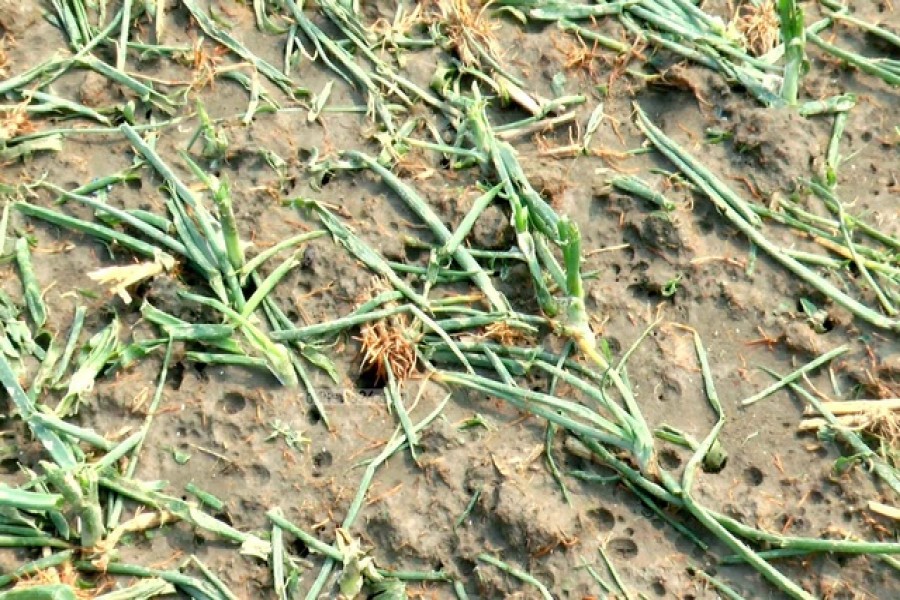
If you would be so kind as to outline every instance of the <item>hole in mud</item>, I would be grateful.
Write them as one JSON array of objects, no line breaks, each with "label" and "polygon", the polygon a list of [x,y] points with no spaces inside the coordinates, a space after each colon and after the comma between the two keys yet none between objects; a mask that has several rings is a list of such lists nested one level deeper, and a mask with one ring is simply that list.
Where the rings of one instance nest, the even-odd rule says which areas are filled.
[{"label": "hole in mud", "polygon": [[132,296],[138,300],[144,300],[152,288],[152,281],[146,280],[137,284],[133,289]]},{"label": "hole in mud", "polygon": [[18,472],[18,463],[17,459],[13,458],[8,458],[0,462],[0,473],[7,475],[11,475]]},{"label": "hole in mud", "polygon": [[223,399],[219,404],[226,414],[233,415],[243,411],[247,404],[247,400],[243,395],[233,392],[229,392],[224,395]]},{"label": "hole in mud", "polygon": [[20,551],[25,559],[31,561],[36,560],[42,557],[43,553],[42,548],[26,548]]},{"label": "hole in mud", "polygon": [[212,516],[217,519],[225,523],[230,526],[232,526],[233,522],[230,516],[227,512],[223,510],[216,513]]},{"label": "hole in mud", "polygon": [[622,348],[621,342],[617,338],[611,337],[607,337],[603,339],[605,340],[611,352],[615,355],[619,354]]},{"label": "hole in mud", "polygon": [[805,516],[800,516],[792,519],[788,517],[785,521],[782,531],[792,530],[796,533],[802,533],[807,531],[810,529],[810,525]]},{"label": "hole in mud", "polygon": [[[185,289],[197,287],[207,287],[208,281],[200,274],[192,269],[185,269],[178,274],[178,280],[177,289]],[[181,301],[176,297],[170,297],[162,296],[169,302],[177,302],[181,305]],[[199,316],[201,309],[190,309],[190,312]],[[177,315],[184,318],[184,314]]]},{"label": "hole in mud", "polygon": [[662,389],[659,395],[659,399],[663,402],[667,402],[670,400],[681,398],[681,384],[674,380],[672,381],[667,381],[663,384]]},{"label": "hole in mud", "polygon": [[300,558],[304,558],[309,556],[310,552],[309,548],[299,539],[295,539],[289,546],[291,553]]},{"label": "hole in mud", "polygon": [[416,247],[411,247],[407,246],[405,249],[405,253],[406,257],[409,262],[421,262],[423,255],[425,255],[426,251],[425,249]]},{"label": "hole in mud", "polygon": [[179,390],[183,384],[185,372],[185,365],[181,361],[170,366],[168,371],[167,378],[169,384],[174,390]]},{"label": "hole in mud", "polygon": [[242,292],[245,298],[249,299],[257,291],[257,287],[254,281],[248,278],[247,282],[242,288]]},{"label": "hole in mud", "polygon": [[728,463],[727,457],[725,457],[719,462],[709,463],[708,465],[706,461],[701,465],[701,469],[706,473],[713,474],[717,474],[722,472],[726,467]]},{"label": "hole in mud", "polygon": [[666,595],[666,587],[662,581],[655,581],[651,586],[653,593],[657,596],[662,597]]},{"label": "hole in mud", "polygon": [[322,421],[322,416],[320,412],[317,408],[313,407],[307,411],[307,419],[310,424],[315,425]]},{"label": "hole in mud", "polygon": [[626,538],[613,538],[608,545],[608,549],[620,558],[624,560],[630,560],[636,557],[639,551],[638,546],[633,540]]},{"label": "hole in mud", "polygon": [[387,383],[387,381],[380,376],[376,365],[369,365],[362,370],[355,381],[356,389],[360,391],[383,390]]},{"label": "hole in mud", "polygon": [[603,532],[611,531],[615,526],[616,521],[615,516],[610,510],[602,507],[594,509],[588,511],[588,516],[596,521],[598,528]]},{"label": "hole in mud", "polygon": [[269,481],[271,477],[269,469],[264,466],[260,464],[257,464],[252,466],[252,471],[258,482],[263,484]]},{"label": "hole in mud", "polygon": [[[333,462],[333,457],[331,453],[327,450],[322,450],[316,454],[313,458],[313,464],[315,469],[318,470],[331,466]],[[320,475],[320,473],[314,473],[316,476]]]},{"label": "hole in mud", "polygon": [[761,485],[764,480],[764,474],[760,469],[754,466],[751,466],[744,470],[744,481],[749,485],[755,487]]},{"label": "hole in mud", "polygon": [[304,251],[301,261],[300,265],[303,270],[307,270],[311,269],[314,265],[317,259],[317,252],[313,246],[307,246]]},{"label": "hole in mud", "polygon": [[322,176],[320,182],[320,186],[324,188],[326,186],[334,179],[334,175],[331,171],[326,171]]},{"label": "hole in mud", "polygon": [[664,298],[659,290],[649,288],[646,284],[638,283],[640,284],[628,285],[627,290],[635,299],[652,301],[655,303],[664,300],[668,300],[668,298]]},{"label": "hole in mud", "polygon": [[[828,299],[815,293],[801,293],[798,298],[796,304],[796,314],[808,316],[809,305],[804,303],[804,299],[813,306],[816,307],[816,311],[819,311],[829,303]],[[859,274],[858,268],[852,260],[848,267],[848,268],[854,276]]]},{"label": "hole in mud", "polygon": [[440,168],[444,170],[450,169],[452,164],[450,159],[448,156],[444,155],[445,156],[442,156],[438,163]]},{"label": "hole in mud", "polygon": [[48,332],[41,332],[33,338],[36,344],[46,351],[49,347],[52,340],[52,335]]},{"label": "hole in mud", "polygon": [[568,452],[563,454],[563,463],[568,469],[577,470],[584,470],[589,463],[584,459],[573,454]]},{"label": "hole in mud", "polygon": [[811,503],[816,504],[823,504],[825,501],[825,497],[820,491],[816,490],[812,490],[809,494],[809,499]]},{"label": "hole in mud", "polygon": [[659,455],[659,459],[662,466],[666,469],[671,471],[679,468],[683,462],[681,457],[674,450],[667,448],[661,451]]}]

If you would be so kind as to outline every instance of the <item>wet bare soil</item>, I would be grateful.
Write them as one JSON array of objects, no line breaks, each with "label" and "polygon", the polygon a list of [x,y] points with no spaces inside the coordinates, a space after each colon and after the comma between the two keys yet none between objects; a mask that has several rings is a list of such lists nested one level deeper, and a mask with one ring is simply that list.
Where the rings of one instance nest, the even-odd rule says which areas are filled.
[{"label": "wet bare soil", "polygon": [[[783,535],[896,540],[898,525],[867,510],[869,500],[897,502],[859,463],[836,469],[843,449],[831,440],[796,432],[805,404],[784,390],[746,409],[738,403],[772,382],[759,366],[786,373],[839,344],[852,348],[830,368],[846,398],[896,397],[900,391],[897,336],[865,325],[760,254],[751,269],[749,246],[705,198],[649,169],[675,170],[657,153],[623,154],[644,142],[631,117],[636,101],[662,129],[743,194],[765,204],[796,189],[799,179],[820,174],[832,120],[800,117],[792,109],[767,109],[702,67],[670,61],[664,80],[643,82],[605,50],[568,67],[573,41],[551,26],[524,30],[513,21],[498,20],[508,60],[536,94],[550,97],[552,77],[563,72],[566,92],[589,96],[576,121],[583,124],[601,99],[607,116],[594,137],[595,156],[555,159],[545,150],[567,143],[571,131],[565,128],[514,141],[527,175],[558,212],[575,218],[583,235],[588,310],[600,335],[617,354],[629,348],[658,314],[664,321],[635,349],[627,370],[648,423],[673,425],[701,439],[715,421],[702,390],[691,338],[672,323],[695,327],[704,341],[728,422],[720,438],[730,457],[723,471],[701,474],[694,490],[699,502],[762,529]],[[747,598],[775,598],[779,594],[749,568],[718,563],[729,551],[711,538],[704,553],[641,503],[625,485],[567,478],[568,502],[550,473],[544,455],[545,423],[498,400],[458,392],[422,436],[417,464],[400,452],[379,470],[353,531],[385,568],[446,571],[463,581],[472,598],[536,597],[535,589],[475,558],[486,551],[534,575],[558,598],[606,597],[583,564],[603,570],[597,547],[605,547],[626,588],[647,598],[716,598],[717,593],[692,574],[692,566],[720,576]],[[264,371],[193,364],[178,350],[161,405],[137,467],[136,478],[165,481],[173,496],[192,483],[226,502],[216,516],[243,530],[267,530],[266,510],[279,505],[292,522],[330,542],[360,483],[360,461],[376,454],[397,423],[369,378],[360,375],[359,342],[345,334],[327,351],[339,370],[340,384],[316,370],[313,381],[326,403],[331,431],[302,391],[284,389]],[[239,122],[249,96],[234,82],[219,80],[192,89],[213,119],[223,119],[228,156],[214,166],[231,183],[240,233],[257,251],[317,225],[281,199],[308,196],[338,207],[362,239],[391,260],[425,266],[429,256],[403,240],[431,238],[388,188],[366,172],[340,172],[315,185],[304,164],[315,150],[360,148],[376,154],[373,123],[363,114],[327,113],[311,124],[302,109],[257,115],[248,126]],[[844,134],[837,188],[854,209],[887,233],[900,234],[899,92],[873,78],[844,67],[809,47],[812,69],[800,93],[806,100],[850,92],[860,96]],[[35,268],[49,308],[48,329],[65,336],[76,303],[89,304],[84,340],[117,315],[127,326],[122,336],[149,337],[137,310],[84,276],[89,270],[126,261],[128,255],[80,235],[14,215],[14,229],[35,236]],[[327,237],[309,243],[301,265],[274,290],[274,297],[297,325],[327,321],[349,313],[366,297],[374,279],[370,272]],[[272,597],[269,567],[183,524],[173,524],[121,548],[122,561],[165,565],[176,555],[196,554],[242,598]],[[68,136],[61,153],[39,154],[1,166],[0,183],[12,185],[46,179],[68,190],[129,166],[134,152],[120,135]],[[825,556],[779,561],[781,569],[819,598],[900,598],[898,573],[871,559]],[[129,369],[102,376],[74,419],[110,436],[143,422],[143,405],[157,378],[162,355],[154,354]],[[453,230],[476,198],[474,172],[449,170],[424,151],[404,174]],[[39,16],[27,25],[5,22],[3,77],[23,72],[66,46],[59,31]],[[53,84],[55,94],[96,107],[125,102],[132,93],[85,70],[72,70]],[[250,3],[212,2],[233,25],[232,34],[263,58],[279,65],[283,42],[256,29]],[[204,287],[192,273],[161,275],[135,292],[173,315],[195,322],[209,318],[177,299],[177,289]],[[144,168],[140,179],[114,188],[109,200],[122,207],[165,212],[159,178]],[[642,175],[678,205],[672,214],[606,185],[611,170]],[[508,207],[498,204],[483,216],[467,243],[480,248],[509,248]],[[19,481],[18,464],[34,465],[41,451],[11,418],[0,423],[19,451],[0,462],[0,480]],[[162,82],[191,81],[193,64],[132,56],[127,67]],[[194,132],[194,119],[161,128],[156,149],[191,180],[176,157]],[[202,36],[178,2],[168,2],[167,45],[197,44]],[[519,309],[538,311],[527,272],[514,267],[498,283]],[[422,392],[413,416],[421,419],[447,392],[427,379],[408,382],[410,398]],[[552,452],[562,471],[609,472],[566,451],[566,437],[558,434]],[[405,73],[426,86],[435,66],[435,52],[407,53]],[[295,75],[306,88],[320,91],[333,74],[305,58]],[[899,25],[900,12],[857,1],[859,18]],[[21,302],[22,292],[13,262],[0,265],[0,289]],[[864,53],[877,54],[876,42],[841,27],[835,39]],[[309,438],[296,448],[270,436],[276,419]],[[412,597],[453,598],[447,584],[411,584]],[[330,101],[334,105],[363,104],[365,99],[338,80]],[[802,309],[801,297],[827,310],[826,327],[816,331]],[[319,559],[297,541],[290,549],[313,563],[300,587],[311,585]],[[2,549],[0,571],[7,571],[33,554]],[[809,379],[818,390],[834,396],[829,371],[822,368]],[[664,465],[677,470],[691,454],[672,448],[663,454]],[[367,18],[394,14],[385,2],[365,6]],[[805,243],[789,230],[771,229],[782,245]],[[266,151],[286,159],[282,176],[266,164]],[[526,116],[513,108],[496,108],[497,122]],[[80,123],[35,116],[36,128]],[[729,134],[722,143],[710,143],[703,132],[711,127]],[[39,191],[30,201],[50,207],[54,197]],[[490,427],[463,425],[478,413]],[[90,214],[73,204],[65,209],[88,219]],[[618,25],[602,22],[601,29],[615,36]],[[216,54],[222,65],[234,60],[226,53]],[[97,50],[112,61],[113,49]]]}]

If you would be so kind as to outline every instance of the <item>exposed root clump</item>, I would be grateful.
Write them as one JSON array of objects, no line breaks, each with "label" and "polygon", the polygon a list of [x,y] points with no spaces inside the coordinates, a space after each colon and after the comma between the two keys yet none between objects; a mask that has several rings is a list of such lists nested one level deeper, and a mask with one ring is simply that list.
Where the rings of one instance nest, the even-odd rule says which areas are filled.
[{"label": "exposed root clump", "polygon": [[[372,372],[375,383],[385,383],[389,381],[389,371],[398,385],[413,377],[417,371],[417,363],[416,346],[421,336],[413,331],[404,315],[396,315],[365,324],[361,328],[361,336],[354,338],[361,343],[361,352],[362,358],[360,372]],[[374,285],[371,291],[372,298],[385,289],[384,284],[379,282]]]},{"label": "exposed root clump", "polygon": [[772,50],[778,44],[780,37],[780,24],[775,4],[772,0],[766,0],[758,4],[745,3],[739,7],[737,14],[732,23],[743,39],[746,49],[756,56],[761,56]]}]

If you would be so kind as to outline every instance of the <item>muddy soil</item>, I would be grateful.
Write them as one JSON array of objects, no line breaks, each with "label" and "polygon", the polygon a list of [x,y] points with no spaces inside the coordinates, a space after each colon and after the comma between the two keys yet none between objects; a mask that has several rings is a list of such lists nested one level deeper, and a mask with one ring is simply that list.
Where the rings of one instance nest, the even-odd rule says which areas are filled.
[{"label": "muddy soil", "polygon": [[[533,186],[582,228],[588,307],[598,332],[618,354],[629,348],[658,314],[663,320],[632,354],[627,372],[650,425],[669,424],[702,438],[713,424],[690,339],[674,322],[696,328],[704,342],[728,421],[720,439],[731,456],[722,472],[701,474],[694,490],[700,503],[766,530],[784,535],[897,540],[896,524],[867,511],[868,501],[897,502],[861,465],[835,469],[843,450],[831,440],[796,432],[805,405],[785,390],[745,409],[738,403],[772,382],[759,366],[786,373],[842,343],[852,348],[830,370],[845,398],[895,397],[900,393],[897,337],[865,325],[760,254],[751,268],[749,246],[706,199],[649,169],[675,170],[656,153],[623,154],[645,142],[631,119],[636,101],[660,127],[743,194],[766,204],[795,190],[800,179],[821,174],[832,119],[801,117],[790,109],[767,109],[708,70],[661,55],[667,77],[652,83],[633,76],[605,50],[568,67],[575,43],[552,26],[524,30],[513,21],[497,20],[508,60],[536,94],[551,98],[554,75],[565,73],[564,92],[589,96],[576,121],[584,123],[599,100],[607,115],[594,138],[597,156],[555,159],[545,149],[566,143],[573,132],[565,128],[514,141]],[[423,433],[417,461],[399,453],[379,470],[353,532],[385,568],[445,571],[462,580],[472,598],[536,597],[535,589],[475,558],[484,551],[532,574],[560,598],[606,597],[584,564],[606,574],[597,549],[605,546],[626,589],[649,598],[715,598],[718,594],[691,573],[694,566],[721,577],[747,598],[780,597],[754,570],[718,561],[730,552],[712,538],[705,553],[636,499],[626,486],[567,477],[568,501],[549,472],[544,454],[545,424],[494,399],[456,392],[438,420]],[[313,381],[325,401],[332,431],[302,392],[285,390],[267,374],[236,367],[199,367],[178,351],[162,404],[137,466],[137,478],[164,481],[174,495],[191,482],[226,502],[217,515],[240,529],[267,531],[266,511],[278,505],[295,524],[331,542],[364,472],[359,462],[376,454],[397,423],[369,378],[360,375],[359,342],[348,334],[327,351],[339,368],[339,385],[317,370]],[[224,118],[229,153],[215,168],[231,185],[241,234],[258,251],[317,224],[281,199],[308,196],[338,207],[363,240],[392,260],[427,266],[428,254],[404,242],[407,236],[431,241],[428,233],[388,189],[367,173],[338,173],[315,185],[303,164],[316,149],[377,149],[368,137],[377,130],[364,114],[326,113],[310,124],[303,109],[266,113],[240,124],[249,96],[236,83],[219,80],[192,89],[213,119]],[[809,46],[811,69],[800,93],[805,100],[852,92],[859,96],[842,140],[837,189],[858,213],[887,233],[900,234],[900,146],[895,128],[900,122],[900,94],[878,80],[842,66]],[[35,266],[50,312],[48,328],[65,336],[76,304],[89,304],[84,341],[117,314],[135,337],[151,335],[136,310],[85,277],[86,271],[128,261],[128,256],[79,235],[14,215],[13,227],[36,237]],[[372,274],[327,237],[309,243],[302,262],[273,292],[296,324],[323,322],[351,312],[373,284]],[[238,554],[234,547],[176,523],[121,548],[122,561],[171,565],[174,556],[196,554],[243,599],[271,597],[271,573],[264,564]],[[130,165],[134,153],[120,135],[70,136],[59,154],[40,154],[0,167],[0,182],[13,185],[43,178],[69,190]],[[873,559],[819,556],[779,561],[780,568],[819,598],[900,598],[898,573]],[[100,378],[75,420],[111,436],[143,422],[143,402],[155,384],[162,355],[152,355],[130,369]],[[474,172],[450,170],[423,151],[405,174],[453,230],[476,198]],[[22,15],[6,25],[4,76],[22,73],[66,46],[64,37],[48,22]],[[55,94],[98,107],[126,102],[131,93],[84,70],[72,70],[53,84]],[[213,2],[232,25],[231,33],[261,57],[279,65],[284,41],[257,30],[250,3]],[[192,273],[161,275],[135,293],[191,322],[207,318],[178,301],[176,289],[204,286]],[[114,187],[109,200],[119,206],[165,212],[159,178],[145,168],[140,180]],[[611,170],[641,174],[678,205],[671,214],[605,185]],[[0,481],[21,481],[18,464],[35,465],[41,448],[25,438],[18,420],[5,419],[0,426],[20,450],[0,463]],[[469,241],[474,247],[509,247],[508,207],[500,205],[482,218]],[[191,81],[192,64],[131,56],[128,68],[163,82]],[[161,128],[156,149],[192,181],[176,156],[194,133],[195,119]],[[169,1],[166,43],[190,47],[202,37],[182,6]],[[512,268],[498,284],[518,308],[537,312],[527,272]],[[409,398],[422,391],[412,417],[421,419],[443,400],[447,390],[420,379],[409,384]],[[565,436],[557,435],[552,452],[562,472],[610,473],[567,452]],[[435,52],[407,53],[405,73],[426,86],[436,65]],[[857,17],[900,26],[900,10],[885,3],[856,2]],[[837,28],[836,42],[870,55],[884,54],[883,46],[849,28]],[[315,93],[333,77],[321,64],[302,59],[297,80]],[[0,264],[0,288],[19,302],[23,295],[13,263]],[[277,419],[310,440],[296,448],[269,436]],[[815,331],[799,303],[805,297],[828,312],[823,330]],[[415,598],[452,598],[450,585],[411,584]],[[330,102],[334,106],[365,103],[355,91],[337,80]],[[297,541],[290,549],[310,562],[300,589],[312,584],[320,559]],[[34,554],[1,549],[0,572],[10,569]],[[788,229],[772,231],[776,242],[803,249],[807,243]],[[809,379],[824,395],[835,396],[827,368]],[[666,450],[664,464],[675,470],[691,457],[688,451]],[[393,15],[389,2],[365,6],[367,19]],[[266,163],[266,151],[286,159],[282,178]],[[44,116],[32,120],[37,128],[77,125]],[[496,109],[498,123],[526,116],[515,108]],[[719,144],[704,139],[708,127],[730,134]],[[40,191],[30,201],[50,206],[55,198]],[[463,427],[477,413],[490,427]],[[598,25],[609,35],[621,34],[611,20]],[[220,66],[235,61],[227,54],[217,53]],[[97,53],[114,62],[112,47]],[[71,214],[91,217],[72,203]],[[140,121],[164,117],[151,110]]]}]

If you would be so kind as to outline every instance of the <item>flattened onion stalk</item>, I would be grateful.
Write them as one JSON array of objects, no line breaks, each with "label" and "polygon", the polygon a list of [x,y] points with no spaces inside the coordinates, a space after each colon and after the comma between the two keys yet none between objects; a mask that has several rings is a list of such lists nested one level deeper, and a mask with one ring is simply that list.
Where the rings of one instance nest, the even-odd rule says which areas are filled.
[{"label": "flattened onion stalk", "polygon": [[607,403],[608,408],[616,412],[617,420],[629,441],[642,472],[653,475],[657,475],[659,470],[656,460],[656,452],[652,434],[637,404],[630,386],[621,378],[617,369],[613,368],[598,350],[596,337],[590,326],[589,316],[585,307],[583,283],[580,271],[581,253],[581,238],[577,225],[567,217],[561,217],[557,224],[559,241],[565,263],[567,296],[563,301],[563,314],[559,326],[560,332],[571,339],[582,353],[604,373],[609,377],[621,395],[627,409],[627,413],[623,411],[614,403]]},{"label": "flattened onion stalk", "polygon": [[785,48],[785,67],[781,93],[782,98],[791,105],[797,105],[800,78],[809,70],[809,65],[805,55],[805,37],[804,14],[794,0],[779,0],[778,7],[780,22],[781,34]]},{"label": "flattened onion stalk", "polygon": [[340,593],[339,598],[349,600],[356,598],[361,593],[365,581],[378,581],[383,578],[376,569],[373,559],[363,551],[358,540],[354,539],[345,529],[339,528],[336,531],[336,545],[343,558],[343,570],[339,581]]},{"label": "flattened onion stalk", "polygon": [[120,325],[118,319],[114,318],[107,327],[95,334],[88,342],[82,352],[77,369],[70,379],[67,392],[55,410],[57,416],[62,417],[77,412],[82,397],[93,389],[95,381],[106,365],[119,348],[119,333]]},{"label": "flattened onion stalk", "polygon": [[43,301],[40,287],[33,268],[28,241],[24,238],[19,238],[15,243],[16,257],[24,289],[26,304],[34,325],[38,328],[43,327],[47,319],[47,309]]},{"label": "flattened onion stalk", "polygon": [[152,262],[143,262],[125,266],[113,266],[101,268],[87,273],[88,277],[94,281],[106,285],[112,284],[109,289],[110,293],[119,296],[125,304],[131,304],[132,298],[128,292],[128,288],[140,282],[162,273],[166,269],[161,260],[158,258]]}]

